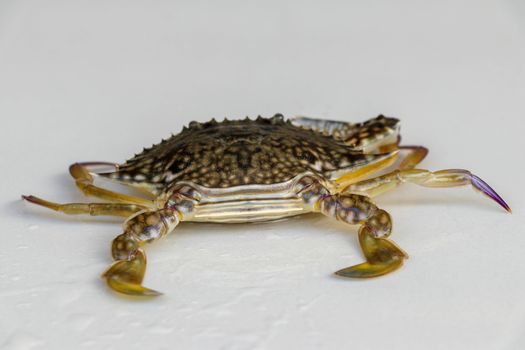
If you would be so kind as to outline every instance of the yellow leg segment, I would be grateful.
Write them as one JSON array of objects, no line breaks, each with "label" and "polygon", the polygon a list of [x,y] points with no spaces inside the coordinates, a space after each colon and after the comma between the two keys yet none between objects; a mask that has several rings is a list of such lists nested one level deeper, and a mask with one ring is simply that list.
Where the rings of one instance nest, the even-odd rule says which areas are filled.
[{"label": "yellow leg segment", "polygon": [[102,163],[75,163],[70,166],[69,170],[71,175],[75,180],[77,186],[86,196],[92,196],[114,202],[125,203],[132,203],[148,207],[152,207],[152,201],[145,199],[115,192],[98,187],[93,184],[93,176],[88,172],[87,166],[100,164]]},{"label": "yellow leg segment", "polygon": [[476,190],[482,193],[496,202],[506,210],[511,212],[510,208],[504,200],[486,183],[480,178],[466,170],[460,169],[454,169],[442,170],[433,172],[428,170],[420,169],[408,169],[404,170],[396,170],[385,175],[351,184],[343,189],[342,193],[363,193],[371,197],[377,196],[402,184],[407,182],[426,187],[433,187],[438,188],[464,186],[470,185]]},{"label": "yellow leg segment", "polygon": [[404,157],[399,166],[397,170],[402,170],[411,169],[418,165],[426,157],[428,153],[428,149],[422,146],[399,146],[398,149],[403,151],[404,150],[409,153]]},{"label": "yellow leg segment", "polygon": [[404,259],[409,257],[394,243],[386,238],[374,238],[370,233],[370,228],[363,226],[359,232],[359,242],[367,261],[363,263],[339,270],[335,274],[343,277],[360,278],[365,278],[376,277],[387,274],[396,270],[402,266]]},{"label": "yellow leg segment", "polygon": [[362,225],[359,231],[359,241],[367,262],[337,271],[336,274],[343,277],[362,278],[377,277],[391,272],[399,268],[403,264],[403,260],[409,256],[386,237],[390,235],[392,228],[392,222],[389,214],[385,211],[376,207],[368,197],[354,194],[337,194],[333,195],[327,195],[320,198],[317,206],[319,211],[325,215],[349,224],[358,224]]},{"label": "yellow leg segment", "polygon": [[146,209],[146,207],[134,204],[118,203],[73,203],[61,204],[47,201],[34,196],[22,196],[23,199],[35,204],[69,215],[88,214],[94,216],[112,216],[127,217],[139,211]]},{"label": "yellow leg segment", "polygon": [[111,289],[120,293],[139,296],[156,296],[162,294],[154,290],[142,286],[142,283],[146,269],[146,256],[142,247],[147,243],[155,241],[163,237],[172,231],[179,223],[181,216],[178,211],[169,209],[161,209],[155,211],[151,210],[139,212],[128,220],[124,225],[124,233],[116,237],[112,244],[112,255],[115,261],[102,275]]}]

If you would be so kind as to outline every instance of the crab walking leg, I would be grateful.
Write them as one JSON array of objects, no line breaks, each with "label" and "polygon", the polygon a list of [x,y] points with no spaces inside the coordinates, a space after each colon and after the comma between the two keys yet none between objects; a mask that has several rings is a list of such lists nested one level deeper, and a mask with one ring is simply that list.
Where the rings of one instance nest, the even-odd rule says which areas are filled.
[{"label": "crab walking leg", "polygon": [[366,278],[380,276],[386,274],[395,270],[402,266],[404,259],[408,257],[406,253],[402,250],[394,243],[387,238],[390,234],[392,229],[392,222],[389,214],[385,211],[377,207],[368,197],[354,194],[336,194],[321,196],[318,201],[316,207],[318,211],[325,215],[349,224],[360,224],[359,235],[359,241],[366,260],[366,262],[334,272],[339,276],[357,278]]},{"label": "crab walking leg", "polygon": [[485,182],[477,176],[467,170],[459,169],[454,169],[442,170],[433,172],[428,170],[420,169],[408,169],[406,170],[396,170],[385,175],[351,184],[343,189],[342,193],[353,192],[364,193],[370,197],[374,197],[394,188],[403,183],[410,182],[421,186],[438,188],[464,186],[468,185],[472,186],[475,190],[479,191],[496,202],[510,213],[512,211],[506,202]]},{"label": "crab walking leg", "polygon": [[152,207],[152,201],[145,199],[115,192],[98,187],[93,184],[93,177],[89,172],[86,166],[101,164],[106,164],[104,163],[75,163],[70,166],[69,170],[71,175],[75,180],[77,186],[86,196],[92,196],[115,202],[126,203],[132,203],[148,207]]},{"label": "crab walking leg", "polygon": [[398,168],[400,170],[412,169],[420,163],[426,157],[428,153],[428,148],[421,146],[399,146],[398,149],[401,150],[405,150],[409,152],[402,160]]},{"label": "crab walking leg", "polygon": [[342,138],[351,134],[354,134],[358,128],[355,124],[349,123],[348,122],[313,118],[302,116],[295,116],[290,119],[293,125],[298,126],[320,132],[324,134]]},{"label": "crab walking leg", "polygon": [[375,152],[390,152],[396,149],[399,142],[399,120],[394,118],[389,118],[381,115],[362,123],[355,123],[355,124],[339,121],[318,119],[299,116],[291,119],[291,123],[296,126],[306,129],[310,129],[332,137],[343,142],[355,150],[362,150],[368,153]]},{"label": "crab walking leg", "polygon": [[172,209],[161,209],[156,211],[150,210],[140,212],[130,218],[124,225],[124,232],[113,240],[112,247],[112,255],[115,261],[102,275],[110,288],[117,292],[130,295],[147,296],[153,296],[160,295],[161,293],[142,286],[142,283],[146,269],[146,256],[143,247],[145,243],[150,243],[159,239],[165,236],[172,231],[178,224],[182,217],[179,211]]},{"label": "crab walking leg", "polygon": [[87,214],[94,216],[114,216],[127,217],[139,211],[146,209],[146,207],[134,204],[118,203],[70,203],[62,204],[51,202],[31,195],[29,196],[22,196],[23,199],[27,201],[68,215]]}]

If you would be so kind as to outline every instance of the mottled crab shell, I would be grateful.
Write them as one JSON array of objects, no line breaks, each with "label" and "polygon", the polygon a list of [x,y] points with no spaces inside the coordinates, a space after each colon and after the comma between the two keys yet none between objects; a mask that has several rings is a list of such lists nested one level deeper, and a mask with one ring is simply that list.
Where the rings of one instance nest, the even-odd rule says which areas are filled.
[{"label": "mottled crab shell", "polygon": [[390,154],[366,154],[363,150],[362,144],[378,125],[388,123],[397,125],[398,119],[379,117],[362,124],[350,124],[342,123],[337,130],[328,130],[326,125],[304,124],[284,119],[282,115],[278,114],[271,118],[261,118],[216,122],[215,119],[205,123],[192,122],[179,133],[160,143],[144,150],[118,167],[114,172],[99,175],[124,183],[147,188],[154,194],[166,193],[177,182],[189,182],[208,188],[226,188],[245,185],[264,184],[270,185],[284,182],[304,173],[312,173],[326,180],[332,180],[340,174],[385,158]]}]

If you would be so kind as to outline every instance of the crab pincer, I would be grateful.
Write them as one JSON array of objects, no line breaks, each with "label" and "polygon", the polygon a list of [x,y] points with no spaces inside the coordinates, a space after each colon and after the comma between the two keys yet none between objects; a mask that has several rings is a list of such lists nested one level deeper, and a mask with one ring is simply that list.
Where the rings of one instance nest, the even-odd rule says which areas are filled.
[{"label": "crab pincer", "polygon": [[124,225],[124,233],[116,237],[112,244],[112,255],[115,261],[102,275],[112,289],[123,294],[146,296],[156,296],[162,294],[154,290],[142,286],[142,283],[146,269],[146,265],[147,259],[143,247],[145,243],[149,243],[161,238],[170,232],[178,225],[180,218],[179,214],[176,210],[164,209],[163,210],[151,211],[146,210],[138,213],[127,221]]}]

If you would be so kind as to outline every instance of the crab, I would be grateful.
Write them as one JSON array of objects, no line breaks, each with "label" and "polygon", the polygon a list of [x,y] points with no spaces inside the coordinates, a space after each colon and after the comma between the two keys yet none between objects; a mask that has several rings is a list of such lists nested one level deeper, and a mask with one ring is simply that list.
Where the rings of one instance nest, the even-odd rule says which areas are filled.
[{"label": "crab", "polygon": [[[99,162],[74,163],[69,170],[78,187],[85,195],[97,197],[108,202],[58,204],[32,196],[22,196],[25,200],[62,213],[118,216],[127,218],[123,226],[123,232],[112,241],[111,251],[114,261],[102,276],[112,290],[129,295],[152,296],[161,294],[142,285],[146,267],[145,245],[163,238],[184,221],[230,223],[260,222],[280,219],[315,212],[350,225],[360,225],[358,232],[359,244],[367,261],[335,272],[339,277],[368,278],[384,275],[400,268],[408,255],[389,239],[392,229],[392,220],[389,214],[374,203],[373,198],[406,182],[428,187],[470,186],[492,199],[510,213],[510,207],[488,184],[467,170],[455,169],[432,171],[416,168],[429,151],[421,146],[400,146],[400,120],[381,115],[362,123],[357,123],[300,117],[285,119],[280,113],[270,118],[259,117],[255,119],[212,121],[204,123],[192,122],[179,133],[147,149],[122,164]],[[150,199],[116,192],[94,185],[95,177],[111,180],[149,192]]]}]

